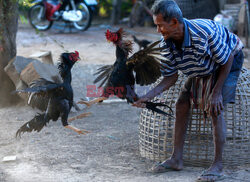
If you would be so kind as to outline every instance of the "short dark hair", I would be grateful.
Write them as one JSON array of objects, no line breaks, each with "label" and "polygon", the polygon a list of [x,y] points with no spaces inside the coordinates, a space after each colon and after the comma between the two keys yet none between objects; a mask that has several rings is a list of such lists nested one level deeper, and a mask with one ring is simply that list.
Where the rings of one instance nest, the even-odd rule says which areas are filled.
[{"label": "short dark hair", "polygon": [[162,15],[165,21],[169,22],[172,18],[176,18],[180,23],[183,23],[183,17],[182,12],[177,4],[174,0],[156,0],[153,5],[151,9],[153,15],[163,14]]}]

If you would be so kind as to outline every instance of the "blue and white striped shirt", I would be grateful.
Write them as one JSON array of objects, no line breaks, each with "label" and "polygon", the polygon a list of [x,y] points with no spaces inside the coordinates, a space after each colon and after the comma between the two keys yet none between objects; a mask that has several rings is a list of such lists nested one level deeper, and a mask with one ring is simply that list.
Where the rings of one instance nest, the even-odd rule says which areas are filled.
[{"label": "blue and white striped shirt", "polygon": [[190,20],[184,19],[185,32],[184,33],[184,39],[181,50],[176,49],[176,47],[172,40],[166,40],[162,39],[160,46],[165,48],[162,53],[168,60],[161,60],[162,66],[161,72],[163,76],[170,76],[174,74],[179,70],[183,72],[186,75],[191,77],[200,76],[204,76],[209,74],[215,71],[220,65],[224,65],[227,61],[231,53],[235,48],[237,41],[238,37],[229,31],[223,26],[214,22],[215,21],[204,19],[200,19]]}]

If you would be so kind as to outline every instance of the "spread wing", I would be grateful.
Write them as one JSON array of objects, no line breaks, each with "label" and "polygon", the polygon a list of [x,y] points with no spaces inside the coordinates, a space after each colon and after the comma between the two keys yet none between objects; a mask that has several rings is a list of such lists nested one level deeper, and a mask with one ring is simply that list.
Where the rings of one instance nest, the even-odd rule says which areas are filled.
[{"label": "spread wing", "polygon": [[24,92],[33,93],[44,95],[45,94],[49,94],[49,92],[50,92],[61,87],[63,85],[61,84],[60,84],[53,82],[47,80],[43,78],[39,78],[39,79],[32,82],[31,83],[29,87],[25,89],[20,90],[16,90],[16,92],[20,93]]},{"label": "spread wing", "polygon": [[28,105],[35,107],[43,111],[45,111],[49,102],[50,94],[51,93],[61,88],[62,86],[61,80],[58,78],[51,78],[55,81],[54,82],[46,80],[47,79],[40,78],[30,83],[29,88],[24,89],[20,90],[16,90],[15,93],[29,93]]},{"label": "spread wing", "polygon": [[96,79],[95,78],[94,83],[96,83],[100,81],[102,81],[100,85],[98,86],[101,87],[105,84],[106,84],[110,77],[114,68],[114,65],[106,65],[101,67],[100,67],[94,75],[98,75]]},{"label": "spread wing", "polygon": [[128,67],[133,69],[135,71],[136,77],[136,83],[142,86],[144,85],[148,85],[154,83],[161,75],[160,68],[161,66],[160,61],[166,59],[162,54],[161,51],[165,48],[154,47],[160,43],[160,41],[156,41],[150,45],[145,49],[139,51],[135,53],[130,57],[128,59],[126,63]]}]

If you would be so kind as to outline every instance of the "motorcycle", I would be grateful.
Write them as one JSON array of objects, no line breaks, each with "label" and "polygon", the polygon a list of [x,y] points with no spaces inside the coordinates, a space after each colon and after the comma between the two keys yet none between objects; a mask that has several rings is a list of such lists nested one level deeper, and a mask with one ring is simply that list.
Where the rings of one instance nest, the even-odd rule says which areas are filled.
[{"label": "motorcycle", "polygon": [[43,31],[47,30],[52,26],[54,21],[64,21],[67,23],[72,22],[73,26],[77,29],[82,31],[86,30],[90,27],[92,19],[93,14],[96,12],[97,8],[97,1],[95,0],[71,0],[65,1],[59,0],[36,0],[32,2],[35,3],[29,10],[28,14],[28,18],[31,25],[33,27],[38,30]]}]

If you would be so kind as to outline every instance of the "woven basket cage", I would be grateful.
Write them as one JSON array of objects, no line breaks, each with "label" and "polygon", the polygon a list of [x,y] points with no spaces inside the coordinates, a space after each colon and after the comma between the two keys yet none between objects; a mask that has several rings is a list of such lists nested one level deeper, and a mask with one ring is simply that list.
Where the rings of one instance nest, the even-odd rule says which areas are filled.
[{"label": "woven basket cage", "polygon": [[[250,117],[250,92],[249,88],[250,84],[250,71],[246,69],[242,69],[238,82],[236,93],[235,104],[227,104],[226,108],[224,108],[224,117],[227,124],[227,132],[226,143],[223,156],[223,161],[224,165],[233,165],[250,164],[250,123],[249,125]],[[158,114],[144,108],[141,113],[139,124],[139,148],[141,156],[156,161],[163,161],[171,156],[173,146],[174,118]],[[204,121],[203,116],[203,112],[199,109],[191,108],[191,119],[188,127],[185,141],[183,158],[186,165],[199,166],[207,166],[213,161],[214,151],[212,129],[211,119],[209,118]],[[175,85],[158,97],[153,100],[156,101],[167,102],[170,107],[175,111],[175,104],[181,88],[187,78],[181,73],[178,80]],[[168,108],[160,108],[167,112],[170,112]]]}]

